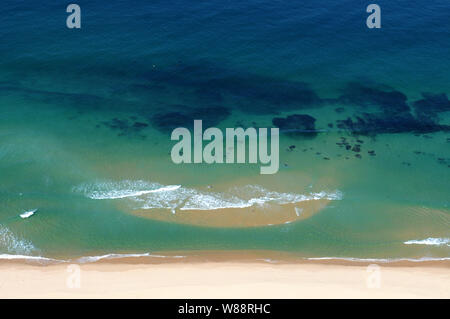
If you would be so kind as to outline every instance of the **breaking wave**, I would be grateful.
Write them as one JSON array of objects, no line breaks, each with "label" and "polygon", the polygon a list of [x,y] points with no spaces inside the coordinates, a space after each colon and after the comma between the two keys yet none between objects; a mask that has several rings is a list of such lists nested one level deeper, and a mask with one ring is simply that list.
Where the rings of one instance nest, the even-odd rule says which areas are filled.
[{"label": "breaking wave", "polygon": [[445,245],[450,247],[450,238],[433,238],[431,237],[426,239],[420,240],[411,240],[404,242],[404,244],[411,245],[411,244],[418,245],[426,245],[437,246],[441,246]]},{"label": "breaking wave", "polygon": [[281,205],[298,203],[303,201],[324,199],[331,200],[339,200],[343,197],[341,191],[327,192],[324,191],[320,192],[305,194],[285,193],[270,191],[259,186],[251,185],[233,188],[226,192],[202,191],[177,185],[164,185],[142,181],[131,181],[127,180],[119,182],[101,182],[90,184],[84,184],[74,188],[74,191],[82,193],[87,197],[93,199],[112,199],[126,199],[135,204],[133,209],[169,209],[173,211],[178,210],[212,210],[230,208],[245,208],[257,205],[263,205],[271,203]]},{"label": "breaking wave", "polygon": [[443,258],[435,257],[437,258],[431,257],[409,258],[390,258],[392,259],[386,258],[364,258],[344,257],[314,257],[310,258],[307,258],[307,260],[341,260],[355,262],[376,262],[385,263],[405,261],[414,262],[438,261],[443,261],[450,260],[450,257],[441,257]]},{"label": "breaking wave", "polygon": [[119,199],[131,197],[138,197],[146,194],[164,192],[175,190],[181,187],[180,185],[173,185],[165,186],[155,183],[149,183],[142,181],[130,181],[126,180],[118,183],[116,182],[102,182],[91,184],[85,184],[74,189],[77,191],[81,191],[88,197],[92,199]]},{"label": "breaking wave", "polygon": [[20,255],[10,254],[0,254],[0,260],[26,260],[40,262],[64,262],[64,261],[51,258],[44,257],[40,256]]},{"label": "breaking wave", "polygon": [[[10,254],[0,254],[0,260],[24,260],[32,262],[36,262],[42,264],[69,263],[76,263],[80,264],[89,263],[94,263],[103,260],[130,258],[142,258],[146,257],[150,258],[173,259],[180,259],[185,258],[188,256],[174,255],[160,255],[148,253],[136,254],[124,254],[113,253],[109,254],[94,256],[87,256],[74,259],[69,259],[65,260],[61,259],[57,259],[39,256],[18,255]],[[446,261],[450,260],[450,257],[430,257],[408,258],[367,258],[345,257],[312,257],[303,259],[312,261],[331,260],[338,260],[361,263],[373,262],[378,263],[387,263],[407,261],[408,262],[415,262]],[[278,263],[284,260],[278,260],[268,258],[264,259],[256,259],[256,261],[263,261],[269,263]]]},{"label": "breaking wave", "polygon": [[149,257],[158,258],[184,258],[184,256],[170,256],[156,255],[148,253],[138,254],[117,254],[111,253],[113,254],[108,254],[96,256],[89,256],[81,257],[75,260],[75,262],[80,263],[90,263],[105,259],[112,259],[131,258]]},{"label": "breaking wave", "polygon": [[167,255],[169,256],[148,253],[136,254],[126,254],[113,253],[109,254],[94,256],[84,256],[79,258],[71,259],[63,260],[65,259],[57,259],[39,256],[26,255],[16,254],[0,254],[0,260],[24,260],[34,262],[47,264],[62,263],[76,263],[80,264],[89,263],[94,263],[101,260],[121,259],[126,258],[139,258],[144,257],[155,258],[159,258],[178,259],[185,258],[185,256],[177,255]]},{"label": "breaking wave", "polygon": [[4,252],[14,254],[28,254],[35,250],[35,248],[31,242],[27,240],[20,238],[12,233],[10,229],[0,224],[0,252]]}]

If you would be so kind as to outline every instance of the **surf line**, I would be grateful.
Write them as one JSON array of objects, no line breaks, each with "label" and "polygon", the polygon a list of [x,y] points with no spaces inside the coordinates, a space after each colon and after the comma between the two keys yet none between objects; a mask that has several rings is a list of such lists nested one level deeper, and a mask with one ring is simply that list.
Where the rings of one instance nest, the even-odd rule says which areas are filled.
[{"label": "surf line", "polygon": [[[246,129],[240,128],[226,128],[225,133],[225,150],[224,147],[224,135],[221,129],[213,127],[207,128],[203,133],[202,120],[194,120],[193,143],[190,130],[184,127],[180,127],[173,130],[171,136],[171,141],[180,141],[172,147],[171,154],[172,161],[176,164],[187,163],[204,163],[211,164],[216,163],[220,164],[224,163],[229,164],[237,163],[246,163],[247,154],[246,153],[247,146],[246,139],[248,139],[248,163],[255,164],[259,162],[268,165],[260,167],[260,174],[274,174],[278,172],[279,166],[279,128],[270,128],[270,155],[268,152],[268,142],[269,140],[267,128],[259,128],[258,131],[252,127]],[[203,141],[211,141],[203,147]],[[192,143],[194,148],[192,153]]]}]

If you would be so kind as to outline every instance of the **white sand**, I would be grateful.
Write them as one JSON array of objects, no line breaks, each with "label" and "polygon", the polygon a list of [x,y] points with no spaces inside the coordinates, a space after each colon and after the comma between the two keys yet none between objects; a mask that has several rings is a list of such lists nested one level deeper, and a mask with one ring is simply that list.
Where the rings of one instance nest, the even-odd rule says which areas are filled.
[{"label": "white sand", "polygon": [[379,278],[376,272],[368,272],[366,266],[358,265],[312,264],[292,264],[274,265],[262,263],[241,263],[243,262],[144,264],[99,263],[80,265],[80,288],[73,287],[77,282],[75,273],[78,266],[71,268],[66,264],[39,266],[20,263],[5,262],[0,264],[0,298],[450,298],[450,269],[446,266],[432,266],[396,267],[380,265]]}]

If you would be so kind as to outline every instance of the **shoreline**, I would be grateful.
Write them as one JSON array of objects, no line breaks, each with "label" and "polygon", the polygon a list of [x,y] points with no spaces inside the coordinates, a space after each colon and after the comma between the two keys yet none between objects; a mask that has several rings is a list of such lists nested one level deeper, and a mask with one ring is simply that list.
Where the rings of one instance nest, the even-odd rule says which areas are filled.
[{"label": "shoreline", "polygon": [[309,257],[301,256],[290,252],[263,250],[233,250],[229,251],[213,250],[195,250],[191,251],[159,251],[150,253],[114,253],[84,256],[73,258],[57,258],[36,256],[14,255],[0,254],[0,265],[10,264],[39,266],[46,267],[46,266],[75,264],[81,265],[96,264],[138,264],[142,265],[163,264],[177,264],[236,263],[256,264],[289,265],[315,264],[320,265],[359,266],[367,266],[371,264],[379,264],[385,267],[429,267],[446,268],[450,270],[450,257],[434,258],[430,257],[412,258],[367,258],[345,257]]},{"label": "shoreline", "polygon": [[98,262],[76,266],[72,264],[57,264],[44,267],[20,263],[0,263],[0,298],[124,298],[189,299],[193,298],[208,299],[216,298],[249,299],[268,298],[273,299],[320,298],[450,298],[450,276],[449,267],[439,267],[433,265],[410,267],[406,266],[388,267],[381,265],[375,268],[362,265],[341,265],[330,263],[279,264],[234,262],[176,263],[151,264],[133,263]]},{"label": "shoreline", "polygon": [[77,263],[73,261],[61,263],[43,264],[16,259],[12,260],[0,260],[0,298],[126,298],[187,299],[194,298],[205,299],[218,298],[249,299],[267,298],[271,299],[286,298],[450,298],[450,260],[413,262],[405,260],[389,262],[357,261],[330,259],[309,260],[281,252],[255,251],[224,252],[210,251],[192,252],[182,258],[173,258],[182,255],[178,252],[135,257],[126,257],[114,259],[101,259],[95,262]]}]

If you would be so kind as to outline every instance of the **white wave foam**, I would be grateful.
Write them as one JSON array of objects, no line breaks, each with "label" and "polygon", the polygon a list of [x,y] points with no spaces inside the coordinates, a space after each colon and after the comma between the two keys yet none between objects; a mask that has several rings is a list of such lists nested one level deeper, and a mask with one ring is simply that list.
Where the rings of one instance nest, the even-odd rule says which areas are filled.
[{"label": "white wave foam", "polygon": [[137,197],[148,194],[172,191],[181,187],[181,185],[175,185],[163,186],[157,183],[148,183],[144,181],[130,181],[126,180],[121,182],[104,182],[96,183],[91,185],[87,184],[75,188],[74,190],[83,193],[88,197],[92,199],[119,199],[131,197]]},{"label": "white wave foam", "polygon": [[273,259],[267,258],[263,259],[255,259],[259,261],[265,261],[263,262],[274,264],[280,262],[278,261]]},{"label": "white wave foam", "polygon": [[109,259],[128,258],[145,257],[150,255],[149,253],[146,253],[142,254],[108,254],[96,256],[89,256],[81,257],[75,260],[75,262],[83,263],[87,263],[94,262],[104,259]]},{"label": "white wave foam", "polygon": [[185,258],[185,256],[176,255],[172,256],[159,255],[155,254],[148,253],[136,254],[122,254],[112,253],[110,254],[101,255],[95,256],[86,256],[75,259],[71,259],[65,260],[39,256],[26,255],[16,254],[0,254],[0,260],[23,260],[40,262],[53,263],[94,263],[100,260],[118,259],[127,258],[138,258],[142,257],[157,258],[171,258],[176,259]]},{"label": "white wave foam", "polygon": [[18,254],[28,254],[32,252],[35,248],[31,242],[27,240],[22,239],[12,233],[7,227],[0,225],[0,251],[9,253]]},{"label": "white wave foam", "polygon": [[409,245],[413,244],[418,245],[425,245],[440,246],[445,245],[450,246],[450,238],[434,238],[430,237],[422,240],[411,240],[404,242],[404,244]]},{"label": "white wave foam", "polygon": [[[185,258],[187,257],[178,255],[173,256],[157,255],[148,253],[138,254],[108,254],[96,256],[91,256],[81,257],[77,259],[69,260],[65,260],[49,258],[48,257],[24,255],[6,254],[0,254],[0,260],[24,260],[38,262],[47,264],[58,263],[94,263],[100,260],[105,259],[137,258],[141,257],[158,258],[172,258],[176,259]],[[367,262],[386,263],[406,261],[411,262],[445,261],[450,260],[450,257],[431,257],[409,258],[366,258],[344,257],[312,257],[304,259],[313,261],[316,260],[341,260],[355,262],[360,262],[364,263]],[[278,263],[278,260],[268,259],[255,259],[260,260],[270,263]]]},{"label": "white wave foam", "polygon": [[81,185],[73,190],[81,192],[91,199],[127,199],[135,203],[134,209],[169,209],[174,212],[178,209],[181,210],[212,210],[230,208],[245,208],[257,205],[262,206],[266,204],[277,204],[281,205],[293,203],[298,203],[303,201],[324,199],[333,200],[340,200],[342,197],[342,193],[338,191],[328,193],[324,191],[305,195],[304,194],[284,193],[270,191],[259,186],[247,186],[234,188],[227,192],[222,193],[209,191],[204,191],[173,185],[166,186],[156,183],[150,183],[143,181],[124,181],[120,182],[105,182]]},{"label": "white wave foam", "polygon": [[[229,193],[204,192],[188,189],[184,192],[180,192],[180,196],[178,201],[172,202],[167,206],[162,205],[158,207],[152,207],[155,205],[147,205],[141,208],[147,209],[150,208],[171,208],[175,207],[181,210],[213,210],[231,208],[246,208],[254,206],[263,206],[267,204],[276,204],[281,205],[298,203],[303,201],[323,199],[336,200],[340,199],[341,195],[337,192],[333,193],[319,192],[321,193],[312,193],[308,195],[301,195],[297,194],[272,192],[260,187],[250,186],[245,187],[236,188]],[[257,189],[258,192],[250,191],[252,188]],[[150,202],[153,199],[149,198]]]},{"label": "white wave foam", "polygon": [[35,210],[28,211],[23,213],[19,215],[22,219],[24,219],[28,218],[32,216],[36,213],[38,209],[33,209]]},{"label": "white wave foam", "polygon": [[433,261],[441,261],[450,260],[450,257],[435,258],[433,257],[410,258],[394,258],[390,259],[384,258],[365,258],[343,257],[310,257],[312,258],[307,258],[307,260],[342,260],[356,262],[373,262],[386,263],[404,261],[416,262]]},{"label": "white wave foam", "polygon": [[75,262],[82,263],[90,263],[105,259],[113,259],[132,258],[148,257],[157,258],[183,258],[186,256],[171,256],[155,255],[150,253],[134,254],[122,254],[110,253],[112,254],[108,254],[96,256],[89,256],[81,257],[75,260]]},{"label": "white wave foam", "polygon": [[59,260],[45,257],[39,256],[20,255],[8,254],[0,254],[0,259],[7,260],[29,260],[36,261],[55,262],[64,262],[63,260]]}]

